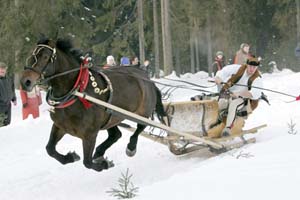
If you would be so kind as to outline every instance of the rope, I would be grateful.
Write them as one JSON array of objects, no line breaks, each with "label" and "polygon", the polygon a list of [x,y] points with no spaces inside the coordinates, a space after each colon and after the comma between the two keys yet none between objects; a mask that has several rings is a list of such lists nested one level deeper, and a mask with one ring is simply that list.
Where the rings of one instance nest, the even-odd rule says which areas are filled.
[{"label": "rope", "polygon": [[[298,96],[296,96],[282,92],[270,89],[260,87],[254,86],[250,86],[253,88],[254,88],[267,91],[279,94],[286,96],[292,97],[296,99],[293,101],[299,101],[300,99],[300,95]],[[248,86],[243,84],[239,84],[235,83],[234,85],[246,87],[248,87]],[[221,84],[226,84],[225,82],[221,82]]]},{"label": "rope", "polygon": [[167,78],[162,78],[164,79],[176,82],[180,82],[188,84],[194,86],[202,88],[211,88],[215,86],[217,84],[215,84],[211,86],[206,86],[200,85],[186,81],[182,80],[178,80]]},{"label": "rope", "polygon": [[[40,84],[42,84],[48,82],[48,81],[58,77],[66,75],[73,72],[81,70],[80,69],[80,68],[76,68],[71,70],[70,70],[60,73],[54,75],[47,78],[42,79],[39,83]],[[82,67],[82,69],[88,68],[92,67],[88,65],[89,66],[86,66]]]},{"label": "rope", "polygon": [[[117,71],[116,72],[128,75],[145,81],[150,82],[161,85],[168,86],[168,87],[184,89],[197,91],[204,92],[212,94],[216,94],[217,93],[207,90],[201,89],[189,87],[185,85],[176,85],[176,86],[164,83],[163,83],[146,78],[134,75],[131,72]],[[105,73],[105,71],[114,71],[118,68],[125,68],[122,66],[120,67],[115,67],[111,69],[110,68],[103,70],[99,70]],[[200,87],[199,85],[195,84],[193,86]],[[138,69],[141,70],[143,69]],[[189,83],[192,84],[194,83]]]}]

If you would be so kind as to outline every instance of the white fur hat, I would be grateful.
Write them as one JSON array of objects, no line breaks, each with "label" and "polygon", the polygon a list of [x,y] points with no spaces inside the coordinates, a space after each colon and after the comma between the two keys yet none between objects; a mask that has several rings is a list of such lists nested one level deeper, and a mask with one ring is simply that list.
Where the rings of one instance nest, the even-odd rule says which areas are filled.
[{"label": "white fur hat", "polygon": [[106,61],[108,65],[116,65],[114,57],[112,55],[108,55],[110,56],[107,56]]}]

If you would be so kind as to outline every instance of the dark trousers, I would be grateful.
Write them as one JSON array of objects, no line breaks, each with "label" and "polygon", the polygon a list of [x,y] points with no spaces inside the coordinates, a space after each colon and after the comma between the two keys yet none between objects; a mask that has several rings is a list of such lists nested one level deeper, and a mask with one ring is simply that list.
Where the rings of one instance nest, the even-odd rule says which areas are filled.
[{"label": "dark trousers", "polygon": [[10,103],[6,105],[0,105],[0,126],[6,126],[10,124],[11,120],[11,103]]}]

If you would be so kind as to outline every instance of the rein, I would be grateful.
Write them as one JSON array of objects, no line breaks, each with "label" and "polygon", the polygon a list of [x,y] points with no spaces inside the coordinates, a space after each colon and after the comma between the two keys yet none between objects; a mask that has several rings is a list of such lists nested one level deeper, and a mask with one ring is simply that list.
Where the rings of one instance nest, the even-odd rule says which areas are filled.
[{"label": "rein", "polygon": [[[300,95],[298,96],[291,95],[286,93],[270,89],[266,88],[265,88],[254,86],[251,87],[254,88],[267,91],[279,94],[286,96],[296,98],[292,101],[289,102],[297,101],[300,101]],[[243,84],[239,84],[235,83],[234,85],[245,87],[249,87],[248,86]],[[221,84],[226,84],[225,82],[221,82]]]},{"label": "rein", "polygon": [[[128,75],[144,81],[157,84],[173,88],[177,88],[191,90],[197,91],[204,92],[212,94],[217,94],[214,92],[202,89],[193,88],[183,85],[176,85],[176,86],[164,83],[163,83],[156,81],[151,80],[147,78],[145,78],[138,76],[134,75],[130,73],[118,71],[118,73],[120,73]],[[99,70],[103,72],[108,71],[113,71],[113,70],[108,68],[108,69],[103,70]],[[200,86],[195,84],[194,84],[194,86]],[[208,89],[210,87],[209,85]],[[188,81],[187,83],[189,83]]]},{"label": "rein", "polygon": [[193,83],[189,82],[190,81],[178,80],[167,78],[163,78],[163,79],[172,81],[176,82],[180,82],[188,84],[194,86],[202,88],[211,88],[215,86],[216,85],[209,86],[205,86]]},{"label": "rein", "polygon": [[[70,70],[56,74],[43,79],[37,83],[43,85],[45,83],[55,78],[66,75],[70,73],[75,72],[81,70],[81,68],[77,68]],[[82,69],[90,68],[92,67],[92,63],[89,63],[88,66],[83,66]]]}]

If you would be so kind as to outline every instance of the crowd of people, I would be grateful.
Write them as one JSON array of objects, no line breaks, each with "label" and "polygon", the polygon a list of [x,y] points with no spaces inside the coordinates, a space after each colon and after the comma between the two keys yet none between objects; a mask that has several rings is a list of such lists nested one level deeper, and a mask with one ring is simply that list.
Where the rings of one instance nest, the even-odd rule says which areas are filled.
[{"label": "crowd of people", "polygon": [[[242,43],[240,46],[240,48],[235,54],[233,58],[233,59],[228,60],[228,62],[227,63],[223,52],[224,51],[217,51],[215,56],[214,61],[212,65],[212,71],[214,77],[218,71],[222,69],[225,66],[229,64],[237,64],[242,65],[246,63],[247,61],[247,59],[254,57],[250,52],[250,45],[246,43]],[[260,57],[258,57],[258,58],[260,62]]]},{"label": "crowd of people", "polygon": [[[128,66],[135,67],[136,67],[140,69],[145,71],[148,75],[149,79],[153,75],[152,70],[150,66],[150,61],[148,60],[146,60],[141,64],[138,57],[137,56],[133,56],[130,60],[129,57],[123,56],[125,57],[121,57],[120,61],[119,66],[130,67]],[[110,55],[108,56],[107,56],[105,65],[101,67],[103,68],[101,69],[109,69],[109,68],[118,66],[116,61],[115,60],[114,56]]]}]

